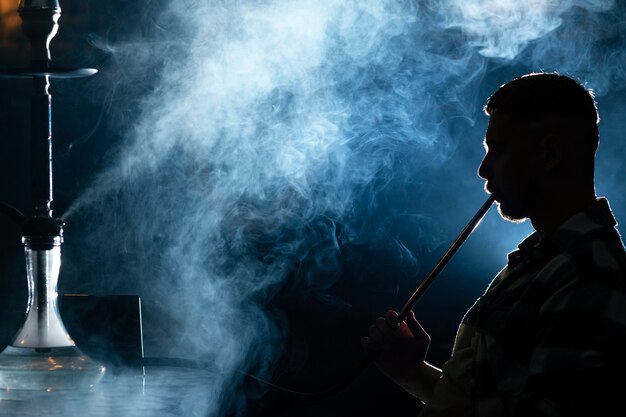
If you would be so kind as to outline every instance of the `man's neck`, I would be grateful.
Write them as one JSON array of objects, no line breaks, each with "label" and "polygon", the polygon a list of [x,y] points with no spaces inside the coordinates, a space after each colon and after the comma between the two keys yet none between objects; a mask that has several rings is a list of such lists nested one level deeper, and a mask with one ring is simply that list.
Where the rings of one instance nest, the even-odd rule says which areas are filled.
[{"label": "man's neck", "polygon": [[542,240],[548,237],[562,224],[571,217],[584,210],[597,200],[595,193],[592,189],[591,192],[567,194],[563,193],[552,193],[549,198],[542,199],[534,211],[533,215],[529,216],[534,229],[538,232]]}]

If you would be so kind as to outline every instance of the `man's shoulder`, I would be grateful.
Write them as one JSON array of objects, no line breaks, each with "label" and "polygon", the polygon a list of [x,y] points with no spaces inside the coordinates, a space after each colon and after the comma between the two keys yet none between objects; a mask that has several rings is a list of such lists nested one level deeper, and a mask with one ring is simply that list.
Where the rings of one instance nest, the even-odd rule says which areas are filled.
[{"label": "man's shoulder", "polygon": [[562,255],[555,258],[555,262],[560,262],[567,266],[573,266],[585,275],[606,275],[621,274],[623,278],[626,273],[626,252],[620,235],[616,228],[616,222],[606,199],[600,198],[594,205],[571,219],[559,228],[553,237],[553,241],[562,250]]},{"label": "man's shoulder", "polygon": [[585,276],[593,277],[606,276],[621,276],[622,279],[626,279],[626,252],[619,234],[615,228],[607,228],[585,236],[565,250],[564,254],[568,261],[575,265],[576,269]]}]

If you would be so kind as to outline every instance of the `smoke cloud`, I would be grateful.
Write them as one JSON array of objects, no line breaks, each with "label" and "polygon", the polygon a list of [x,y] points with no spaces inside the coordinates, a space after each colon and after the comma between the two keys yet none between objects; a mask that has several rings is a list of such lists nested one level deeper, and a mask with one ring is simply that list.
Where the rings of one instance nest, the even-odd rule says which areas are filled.
[{"label": "smoke cloud", "polygon": [[486,57],[512,59],[516,58],[521,51],[530,42],[540,38],[560,27],[563,22],[563,13],[576,6],[594,12],[605,12],[614,7],[614,0],[570,0],[549,2],[538,0],[520,2],[513,0],[503,0],[495,2],[483,0],[473,1],[452,0],[441,2],[439,12],[446,26],[460,28],[468,37],[468,43],[479,48],[479,53]]},{"label": "smoke cloud", "polygon": [[612,1],[433,1],[349,0],[162,1],[96,3],[112,21],[106,31],[91,32],[87,41],[102,54],[97,96],[109,100],[104,119],[117,138],[99,162],[102,167],[63,215],[69,232],[63,264],[73,275],[65,285],[93,292],[135,292],[144,299],[146,355],[187,357],[213,362],[220,376],[207,389],[213,394],[194,415],[217,415],[229,406],[244,413],[245,403],[229,404],[225,390],[241,385],[243,371],[270,378],[290,330],[288,317],[271,302],[281,290],[290,286],[337,309],[349,308],[349,302],[327,294],[349,263],[393,264],[398,278],[385,277],[385,285],[397,288],[404,277],[418,273],[420,264],[417,253],[432,250],[449,238],[428,199],[469,205],[483,198],[474,171],[480,159],[481,107],[490,89],[528,70],[559,70],[581,78],[600,95],[624,86],[623,10]]}]

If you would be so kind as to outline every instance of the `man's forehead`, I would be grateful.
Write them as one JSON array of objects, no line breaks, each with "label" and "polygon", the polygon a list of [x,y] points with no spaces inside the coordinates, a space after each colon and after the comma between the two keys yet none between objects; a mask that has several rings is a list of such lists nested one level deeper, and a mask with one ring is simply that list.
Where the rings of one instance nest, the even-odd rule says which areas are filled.
[{"label": "man's forehead", "polygon": [[489,117],[488,129],[506,129],[513,128],[515,125],[519,125],[519,123],[515,123],[513,119],[510,115],[504,114],[496,114]]},{"label": "man's forehead", "polygon": [[504,136],[509,136],[513,131],[515,127],[513,122],[510,116],[506,115],[492,115],[489,119],[488,126],[485,135],[484,142],[489,143],[498,142],[504,140]]},{"label": "man's forehead", "polygon": [[521,122],[506,114],[497,114],[490,116],[488,126],[485,134],[484,143],[487,144],[514,140],[517,138],[525,138],[536,127],[536,123],[529,122]]}]

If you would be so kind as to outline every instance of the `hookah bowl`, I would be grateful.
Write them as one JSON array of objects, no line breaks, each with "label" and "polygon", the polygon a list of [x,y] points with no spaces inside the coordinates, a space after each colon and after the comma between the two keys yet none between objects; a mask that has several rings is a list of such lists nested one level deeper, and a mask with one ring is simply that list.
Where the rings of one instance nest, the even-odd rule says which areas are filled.
[{"label": "hookah bowl", "polygon": [[52,217],[52,156],[51,97],[48,92],[49,78],[73,78],[93,75],[97,70],[82,69],[50,68],[49,43],[58,30],[58,22],[61,12],[58,0],[20,0],[18,11],[22,19],[22,30],[30,40],[32,48],[32,67],[9,70],[2,76],[12,78],[33,78],[33,94],[31,98],[31,144],[33,213],[23,224],[22,237],[25,252],[28,287],[28,299],[25,321],[13,340],[0,354],[0,390],[31,390],[90,389],[105,375],[105,366],[82,353],[66,330],[59,312],[57,286],[61,261],[61,244],[63,240],[63,223]]},{"label": "hookah bowl", "polygon": [[31,390],[86,389],[92,388],[104,375],[106,367],[81,352],[66,330],[60,315],[57,302],[57,285],[61,260],[61,236],[49,238],[24,237],[28,286],[28,300],[26,318],[23,325],[16,335],[13,341],[0,355],[0,388],[10,390],[14,389]]}]

